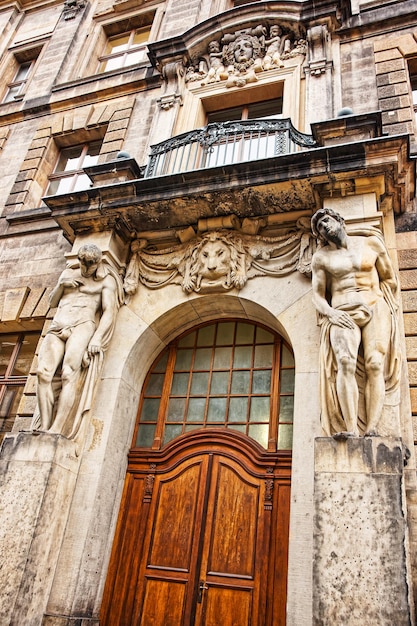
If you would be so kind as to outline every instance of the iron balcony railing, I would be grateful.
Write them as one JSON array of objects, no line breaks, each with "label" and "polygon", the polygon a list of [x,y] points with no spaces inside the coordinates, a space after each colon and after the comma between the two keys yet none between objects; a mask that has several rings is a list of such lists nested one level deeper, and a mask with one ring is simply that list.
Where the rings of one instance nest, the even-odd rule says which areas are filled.
[{"label": "iron balcony railing", "polygon": [[151,146],[150,158],[144,174],[145,178],[160,176],[242,162],[255,160],[293,153],[316,146],[316,142],[311,135],[302,133],[295,129],[290,119],[265,119],[261,120],[231,121],[220,123],[212,123],[203,128],[198,129],[173,137],[158,144]]}]

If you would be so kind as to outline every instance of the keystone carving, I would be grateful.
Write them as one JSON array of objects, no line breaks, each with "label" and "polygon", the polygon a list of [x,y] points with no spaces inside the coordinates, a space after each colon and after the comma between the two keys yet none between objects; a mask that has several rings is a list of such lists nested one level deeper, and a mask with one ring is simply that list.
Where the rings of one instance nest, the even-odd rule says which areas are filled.
[{"label": "keystone carving", "polygon": [[302,39],[296,39],[293,33],[285,30],[278,24],[273,24],[269,28],[262,25],[237,31],[235,33],[227,34],[220,40],[213,40],[208,44],[207,53],[199,58],[195,58],[187,69],[185,80],[188,82],[200,80],[202,85],[219,82],[226,81],[226,87],[240,87],[258,80],[257,74],[262,71],[266,71],[284,66],[284,60],[300,54],[305,55],[306,51],[306,42]]}]

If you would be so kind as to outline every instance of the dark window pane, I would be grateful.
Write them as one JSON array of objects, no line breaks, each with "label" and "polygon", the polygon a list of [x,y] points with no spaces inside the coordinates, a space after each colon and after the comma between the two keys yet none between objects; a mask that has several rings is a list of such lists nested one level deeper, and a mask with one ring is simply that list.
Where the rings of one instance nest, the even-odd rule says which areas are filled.
[{"label": "dark window pane", "polygon": [[251,399],[250,416],[250,422],[269,422],[270,414],[270,397],[254,397]]},{"label": "dark window pane", "polygon": [[228,369],[230,368],[232,352],[232,348],[226,347],[217,347],[215,350],[213,366],[213,369]]},{"label": "dark window pane", "polygon": [[206,398],[190,398],[188,407],[187,416],[187,422],[203,422],[205,413],[206,402]]},{"label": "dark window pane", "polygon": [[293,355],[285,345],[282,346],[282,350],[281,363],[282,367],[294,367],[294,359]]},{"label": "dark window pane", "polygon": [[252,345],[247,347],[236,347],[235,349],[233,367],[237,369],[242,368],[246,368],[251,367],[252,361]]},{"label": "dark window pane", "polygon": [[165,376],[164,374],[157,374],[153,373],[150,377],[146,389],[146,395],[161,395],[162,391],[163,384]]},{"label": "dark window pane", "polygon": [[153,442],[156,425],[141,424],[139,427],[136,443],[136,446],[141,447],[151,447]]},{"label": "dark window pane", "polygon": [[231,392],[233,394],[249,394],[250,388],[250,371],[234,371],[232,375],[232,379]]},{"label": "dark window pane", "polygon": [[191,395],[203,395],[207,394],[209,377],[209,373],[194,373],[192,377],[191,388]]},{"label": "dark window pane", "polygon": [[207,422],[224,422],[226,417],[226,408],[227,398],[210,398],[209,400]]},{"label": "dark window pane", "polygon": [[253,342],[255,327],[251,324],[242,323],[238,323],[236,333],[236,344],[252,344]]},{"label": "dark window pane", "polygon": [[188,389],[189,373],[174,373],[173,380],[171,390],[171,395],[186,395]]},{"label": "dark window pane", "polygon": [[292,422],[293,420],[294,400],[294,396],[280,396],[280,407],[279,418],[280,422]]},{"label": "dark window pane", "polygon": [[219,324],[217,333],[216,344],[219,345],[233,345],[235,322],[225,322],[220,324]]},{"label": "dark window pane", "polygon": [[255,347],[254,367],[258,368],[261,367],[272,367],[273,353],[274,345],[261,345]]},{"label": "dark window pane", "polygon": [[198,333],[197,346],[209,346],[213,345],[216,327],[215,325],[209,325],[211,326],[204,327],[199,330]]},{"label": "dark window pane", "polygon": [[291,449],[292,447],[292,424],[280,424],[278,434],[278,450]]},{"label": "dark window pane", "polygon": [[194,370],[210,370],[210,365],[212,352],[212,348],[200,348],[195,350],[194,367],[193,365]]},{"label": "dark window pane", "polygon": [[215,372],[212,376],[210,391],[210,395],[215,395],[226,394],[228,391],[229,376],[229,372]]},{"label": "dark window pane", "polygon": [[146,398],[143,402],[141,416],[141,421],[152,421],[152,422],[157,420],[160,402],[161,400],[157,399]]},{"label": "dark window pane", "polygon": [[177,351],[175,366],[175,370],[189,370],[191,366],[193,351],[190,349],[182,349]]},{"label": "dark window pane", "polygon": [[292,370],[284,370],[281,372],[281,376],[280,393],[294,393],[294,383],[295,371],[291,369]]},{"label": "dark window pane", "polygon": [[182,432],[182,425],[166,425],[165,427],[165,431],[163,439],[163,443],[165,444],[181,434]]},{"label": "dark window pane", "polygon": [[228,422],[246,422],[247,418],[248,398],[246,397],[239,397],[235,398],[231,398],[229,405]]},{"label": "dark window pane", "polygon": [[5,376],[8,365],[14,349],[16,344],[18,340],[18,335],[0,335],[0,375]]},{"label": "dark window pane", "polygon": [[252,393],[262,393],[269,394],[271,389],[271,370],[261,370],[253,372]]},{"label": "dark window pane", "polygon": [[172,422],[182,422],[184,419],[184,415],[186,403],[186,398],[171,398],[169,401],[168,408],[167,421]]}]

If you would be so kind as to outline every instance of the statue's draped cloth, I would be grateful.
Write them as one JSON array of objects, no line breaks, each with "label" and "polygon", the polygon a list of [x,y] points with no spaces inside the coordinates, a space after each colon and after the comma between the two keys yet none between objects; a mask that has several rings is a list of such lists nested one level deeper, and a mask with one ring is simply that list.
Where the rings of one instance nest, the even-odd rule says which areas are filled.
[{"label": "statue's draped cloth", "polygon": [[[335,356],[330,341],[330,330],[332,325],[326,316],[319,315],[319,324],[321,328],[319,358],[320,382],[321,420],[322,427],[327,436],[346,430],[346,425],[343,419],[336,388],[336,380],[337,368]],[[390,341],[384,364],[385,394],[385,402],[389,402],[389,397],[394,395],[400,385],[401,355],[399,341],[398,316],[398,303],[390,286],[386,282],[381,282],[380,287],[383,297],[389,308],[391,316]],[[360,347],[357,363],[356,376],[360,396],[358,422],[364,432],[366,429],[366,419],[364,403],[365,373],[363,354]],[[340,308],[348,313],[356,324],[362,328],[371,318],[372,312],[367,306],[359,304]],[[377,236],[386,245],[381,234],[377,229],[349,230],[349,236]]]}]

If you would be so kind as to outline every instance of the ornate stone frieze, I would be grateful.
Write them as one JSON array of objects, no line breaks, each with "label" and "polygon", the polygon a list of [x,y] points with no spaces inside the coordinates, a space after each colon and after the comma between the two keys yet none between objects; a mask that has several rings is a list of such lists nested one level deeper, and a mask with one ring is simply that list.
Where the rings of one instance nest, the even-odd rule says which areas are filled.
[{"label": "ornate stone frieze", "polygon": [[266,71],[284,66],[284,60],[297,55],[306,55],[306,41],[295,37],[293,33],[277,24],[269,26],[259,25],[254,28],[248,28],[224,35],[220,40],[215,39],[209,42],[206,54],[194,59],[187,69],[185,80],[189,82],[200,81],[202,85],[224,81],[227,87],[240,87],[258,80],[257,74],[262,71]]},{"label": "ornate stone frieze", "polygon": [[309,228],[309,219],[300,218],[294,228],[283,230],[281,235],[273,237],[249,234],[233,230],[219,229],[210,231],[167,249],[152,250],[145,239],[136,239],[131,246],[131,258],[126,274],[124,285],[125,293],[129,296],[135,293],[140,283],[151,289],[157,289],[169,284],[179,284],[186,293],[194,292],[198,293],[217,292],[243,288],[248,279],[258,276],[281,276],[296,271],[306,274],[310,273],[312,255],[315,249],[315,240]]}]

